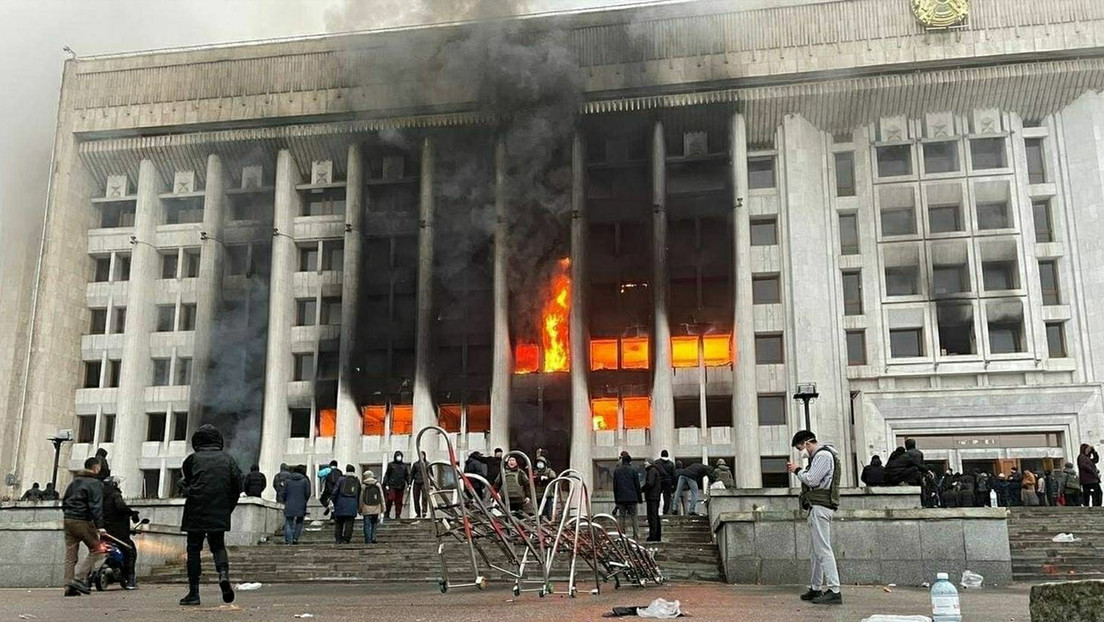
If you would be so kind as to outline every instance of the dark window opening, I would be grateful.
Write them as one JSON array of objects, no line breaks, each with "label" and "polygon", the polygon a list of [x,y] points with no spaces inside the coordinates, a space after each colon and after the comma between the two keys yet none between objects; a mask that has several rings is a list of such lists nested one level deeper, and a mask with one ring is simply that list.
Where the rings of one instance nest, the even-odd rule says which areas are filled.
[{"label": "dark window opening", "polygon": [[748,169],[748,177],[749,189],[760,189],[773,188],[776,186],[775,173],[775,156],[764,156],[762,157],[751,157],[747,159]]},{"label": "dark window opening", "polygon": [[771,218],[769,219],[755,219],[750,222],[750,234],[752,246],[769,246],[778,244],[777,218]]},{"label": "dark window opening", "polygon": [[147,413],[148,420],[146,442],[163,442],[165,437],[166,427],[166,413]]},{"label": "dark window opening", "polygon": [[858,225],[858,219],[856,214],[841,214],[839,217],[841,254],[846,255],[860,254],[860,247]]},{"label": "dark window opening", "polygon": [[289,436],[292,438],[309,438],[311,425],[311,413],[310,409],[290,409],[290,425]]},{"label": "dark window opening", "polygon": [[917,295],[919,292],[919,269],[915,266],[899,266],[897,267],[886,267],[885,272],[887,296],[904,296]]},{"label": "dark window opening", "polygon": [[787,400],[785,395],[781,394],[761,394],[757,396],[757,405],[758,421],[759,425],[786,425],[786,406]]},{"label": "dark window opening", "polygon": [[942,233],[959,232],[965,230],[962,220],[960,205],[934,205],[929,208],[929,226],[931,233]]},{"label": "dark window opening", "polygon": [[846,342],[848,361],[848,365],[865,365],[867,361],[866,357],[865,330],[846,331]]},{"label": "dark window opening", "polygon": [[1005,148],[1005,138],[985,138],[970,140],[972,164],[975,170],[997,169],[1006,167]]},{"label": "dark window opening", "polygon": [[96,415],[82,415],[77,417],[78,421],[76,443],[93,443],[94,439],[96,419]]},{"label": "dark window opening", "polygon": [[912,173],[911,158],[911,145],[906,145],[881,146],[876,149],[878,170],[879,177],[889,177],[909,175]]},{"label": "dark window opening", "polygon": [[972,304],[955,304],[939,303],[936,308],[937,324],[940,346],[940,354],[943,356],[972,355],[976,353],[976,341],[974,331],[974,318]]},{"label": "dark window opening", "polygon": [[955,172],[959,170],[957,147],[957,142],[949,141],[943,142],[925,143],[923,147],[925,174],[935,174]]},{"label": "dark window opening", "polygon": [[1048,200],[1037,200],[1033,202],[1033,217],[1035,230],[1036,243],[1049,243],[1055,240],[1052,222],[1051,207],[1051,202]]},{"label": "dark window opening", "polygon": [[775,304],[780,302],[780,277],[777,275],[769,275],[767,276],[755,276],[752,280],[752,284],[753,304]]},{"label": "dark window opening", "polygon": [[782,364],[784,361],[783,346],[783,338],[782,334],[757,334],[755,337],[755,352],[757,364]]},{"label": "dark window opening", "polygon": [[761,457],[762,488],[790,488],[790,475],[786,468],[786,464],[789,459],[785,457]]},{"label": "dark window opening", "polygon": [[1016,289],[1018,286],[1018,280],[1016,272],[1016,265],[1014,261],[991,261],[982,263],[984,287],[986,291],[999,291]]},{"label": "dark window opening", "polygon": [[836,184],[837,196],[856,196],[856,191],[854,156],[853,152],[834,153],[835,163]]},{"label": "dark window opening", "polygon": [[862,284],[861,271],[849,271],[843,273],[842,277],[844,297],[844,315],[863,315]]},{"label": "dark window opening", "polygon": [[1041,138],[1029,138],[1024,140],[1029,184],[1039,184],[1046,183],[1047,179],[1045,161],[1044,140]]},{"label": "dark window opening", "polygon": [[923,331],[919,328],[910,328],[906,329],[900,329],[890,330],[890,336],[891,358],[904,358],[924,356],[924,352],[922,340]]},{"label": "dark window opening", "polygon": [[1064,358],[1068,356],[1065,343],[1064,327],[1064,323],[1060,322],[1054,322],[1050,323],[1046,323],[1046,330],[1049,358]]},{"label": "dark window opening", "polygon": [[1039,262],[1039,268],[1040,286],[1044,305],[1056,305],[1061,304],[1061,299],[1057,265],[1056,260],[1044,260]]}]

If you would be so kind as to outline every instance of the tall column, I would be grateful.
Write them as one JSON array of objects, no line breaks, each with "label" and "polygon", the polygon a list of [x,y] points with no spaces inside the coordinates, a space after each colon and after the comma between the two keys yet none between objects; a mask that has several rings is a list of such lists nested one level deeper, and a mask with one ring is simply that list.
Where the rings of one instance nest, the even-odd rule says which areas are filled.
[{"label": "tall column", "polygon": [[591,486],[593,478],[592,458],[593,428],[587,379],[588,367],[587,349],[589,336],[586,325],[586,302],[587,290],[586,251],[587,231],[585,186],[586,180],[586,163],[584,137],[576,129],[572,145],[572,201],[571,224],[571,276],[573,288],[569,313],[570,368],[572,403],[572,420],[570,466],[578,472],[587,486]]},{"label": "tall column", "polygon": [[198,427],[206,398],[207,378],[211,361],[212,341],[215,314],[218,307],[224,254],[222,231],[223,215],[227,199],[225,192],[229,177],[220,157],[215,154],[209,154],[207,162],[202,230],[207,238],[201,241],[200,265],[196,286],[196,311],[193,350],[193,380],[190,392],[188,428],[189,432]]},{"label": "tall column", "polygon": [[666,197],[666,152],[664,131],[662,121],[655,121],[653,132],[652,151],[653,227],[653,272],[652,287],[654,298],[654,365],[652,398],[653,410],[652,433],[652,446],[654,455],[665,449],[671,450],[675,434],[674,417],[673,378],[670,331],[668,316],[667,224]]},{"label": "tall column", "polygon": [[504,138],[500,136],[496,139],[494,151],[495,183],[494,193],[496,223],[494,237],[493,301],[494,306],[493,361],[491,400],[490,447],[508,447],[509,435],[511,400],[511,370],[512,362],[509,331],[509,319],[508,262],[506,186],[506,151]]},{"label": "tall column", "polygon": [[363,233],[363,158],[359,144],[353,143],[348,147],[346,186],[345,232],[344,239],[341,327],[340,331],[338,393],[337,402],[336,458],[340,464],[356,464],[362,431],[358,409],[351,388],[351,352],[355,339]]},{"label": "tall column", "polygon": [[114,475],[121,478],[124,496],[135,497],[141,494],[142,481],[139,468],[139,461],[146,428],[145,405],[145,390],[153,373],[149,347],[150,333],[154,330],[156,318],[156,297],[151,293],[159,273],[159,255],[155,246],[155,230],[161,216],[160,195],[164,187],[163,179],[151,161],[145,159],[140,162],[130,271],[116,418],[115,440],[109,461]]},{"label": "tall column", "polygon": [[277,155],[273,223],[275,231],[272,242],[264,403],[260,459],[262,472],[276,473],[284,456],[290,421],[287,402],[288,384],[292,377],[291,333],[295,317],[295,302],[293,284],[297,255],[295,243],[292,237],[294,219],[300,208],[300,198],[295,186],[300,182],[299,171],[289,150],[281,149]]},{"label": "tall column", "polygon": [[431,372],[433,313],[434,229],[434,144],[431,138],[427,137],[423,140],[421,158],[421,177],[419,219],[419,257],[417,281],[417,303],[415,373],[413,401],[413,428],[415,436],[425,426],[436,425],[437,419],[433,405],[431,382]]},{"label": "tall column", "polygon": [[733,209],[735,317],[734,330],[735,361],[733,367],[733,419],[735,438],[735,477],[737,486],[743,488],[757,488],[762,486],[759,440],[753,312],[750,229],[747,198],[748,189],[746,121],[741,114],[733,113],[730,120],[730,158],[732,169]]}]

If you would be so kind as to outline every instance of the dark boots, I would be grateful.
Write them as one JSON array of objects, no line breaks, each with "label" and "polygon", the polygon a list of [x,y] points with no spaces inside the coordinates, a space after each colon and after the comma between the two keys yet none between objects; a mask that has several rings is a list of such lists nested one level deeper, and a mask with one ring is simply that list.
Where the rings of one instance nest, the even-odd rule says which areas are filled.
[{"label": "dark boots", "polygon": [[201,604],[199,592],[199,581],[198,577],[195,578],[189,577],[189,590],[187,595],[178,602],[182,606],[197,606]]},{"label": "dark boots", "polygon": [[134,590],[138,589],[136,581],[136,573],[131,573],[126,579],[123,583],[123,590]]},{"label": "dark boots", "polygon": [[222,598],[224,603],[233,603],[235,596],[229,577],[228,570],[224,569],[219,571],[219,585],[222,592]]}]

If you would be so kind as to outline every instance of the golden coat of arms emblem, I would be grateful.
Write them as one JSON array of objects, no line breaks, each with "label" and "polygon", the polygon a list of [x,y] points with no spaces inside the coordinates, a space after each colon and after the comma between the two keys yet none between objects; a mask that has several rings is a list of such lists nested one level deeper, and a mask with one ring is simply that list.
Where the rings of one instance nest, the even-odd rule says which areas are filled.
[{"label": "golden coat of arms emblem", "polygon": [[943,29],[961,25],[968,18],[970,0],[911,0],[913,12],[922,24],[928,29]]}]

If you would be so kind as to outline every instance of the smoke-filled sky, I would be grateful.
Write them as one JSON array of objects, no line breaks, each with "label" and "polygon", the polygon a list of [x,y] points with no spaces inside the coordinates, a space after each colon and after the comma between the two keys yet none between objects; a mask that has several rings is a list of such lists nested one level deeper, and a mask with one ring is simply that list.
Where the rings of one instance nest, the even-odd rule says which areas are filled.
[{"label": "smoke-filled sky", "polygon": [[[0,103],[0,250],[18,241],[37,240],[43,211],[62,65],[68,54],[61,50],[67,46],[81,56],[190,45],[282,37],[509,14],[539,12],[636,3],[640,0],[0,0],[0,78],[7,87]],[[14,244],[24,253],[37,253],[37,243]],[[10,259],[0,252],[0,272]]]}]

